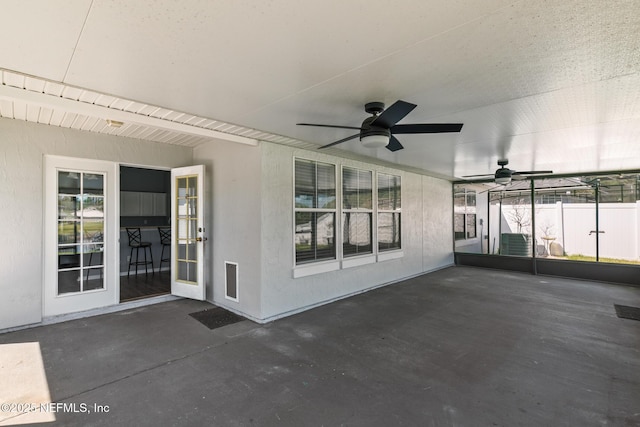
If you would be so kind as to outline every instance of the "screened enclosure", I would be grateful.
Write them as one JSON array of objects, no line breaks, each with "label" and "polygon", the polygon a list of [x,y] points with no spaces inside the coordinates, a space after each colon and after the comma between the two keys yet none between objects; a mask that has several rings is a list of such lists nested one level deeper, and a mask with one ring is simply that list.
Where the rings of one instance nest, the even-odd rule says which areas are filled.
[{"label": "screened enclosure", "polygon": [[640,264],[640,174],[623,172],[600,175],[583,175],[515,180],[506,185],[497,185],[492,182],[467,182],[454,184],[454,223],[455,251],[459,253],[469,253],[625,264]]}]

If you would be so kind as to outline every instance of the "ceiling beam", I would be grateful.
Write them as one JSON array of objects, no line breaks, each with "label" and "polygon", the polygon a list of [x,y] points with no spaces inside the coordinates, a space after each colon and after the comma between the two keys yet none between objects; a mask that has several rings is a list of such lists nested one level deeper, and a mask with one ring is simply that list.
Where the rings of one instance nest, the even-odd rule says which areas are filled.
[{"label": "ceiling beam", "polygon": [[101,119],[115,121],[169,131],[195,136],[217,139],[257,146],[258,140],[241,136],[163,119],[111,108],[47,94],[5,85],[0,85],[0,99],[4,100],[24,102],[38,106]]}]

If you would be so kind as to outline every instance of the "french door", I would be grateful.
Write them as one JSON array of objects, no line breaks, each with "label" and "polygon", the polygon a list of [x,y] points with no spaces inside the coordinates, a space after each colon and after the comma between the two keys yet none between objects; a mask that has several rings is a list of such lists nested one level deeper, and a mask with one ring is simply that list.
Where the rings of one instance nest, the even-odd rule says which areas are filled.
[{"label": "french door", "polygon": [[[43,316],[48,317],[119,304],[119,210],[117,201],[119,197],[118,164],[113,162],[55,156],[45,156],[45,194]],[[204,276],[204,250],[206,238],[204,226],[204,165],[171,169],[171,223],[172,227],[171,264],[171,293],[178,296],[201,300],[206,296]]]},{"label": "french door", "polygon": [[207,239],[204,226],[204,165],[192,166],[172,169],[171,174],[172,200],[171,205],[172,245],[171,268],[172,273],[171,294],[199,300],[204,300],[206,296],[204,277],[204,253],[205,243]]},{"label": "french door", "polygon": [[116,260],[118,236],[115,196],[117,192],[117,170],[116,163],[92,160],[47,156],[45,162],[45,237],[43,312],[45,317],[80,311],[116,304],[118,296]]}]

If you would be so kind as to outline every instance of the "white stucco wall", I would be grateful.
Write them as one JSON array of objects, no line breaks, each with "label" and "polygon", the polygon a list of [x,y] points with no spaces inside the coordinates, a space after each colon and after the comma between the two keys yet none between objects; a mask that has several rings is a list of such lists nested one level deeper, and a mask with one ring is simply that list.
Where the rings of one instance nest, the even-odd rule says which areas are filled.
[{"label": "white stucco wall", "polygon": [[[261,148],[243,144],[221,141],[214,141],[194,148],[194,163],[204,164],[206,168],[205,189],[207,200],[205,207],[205,217],[208,238],[205,256],[207,260],[207,300],[258,321],[261,314],[260,300],[261,296],[260,264],[261,260],[260,244],[261,214]],[[225,261],[238,263],[238,301],[233,301],[225,297]]]},{"label": "white stucco wall", "polygon": [[430,271],[437,267],[454,264],[453,249],[454,245],[452,208],[453,204],[452,191],[450,182],[422,175],[422,191],[423,215],[422,219],[423,271]]},{"label": "white stucco wall", "polygon": [[40,322],[42,314],[43,218],[43,156],[47,154],[122,162],[128,164],[167,167],[185,166],[192,163],[192,149],[175,145],[161,144],[42,125],[8,119],[0,119],[0,234],[2,241],[0,248],[0,329]]},{"label": "white stucco wall", "polygon": [[[446,181],[327,155],[323,153],[264,143],[262,147],[262,251],[263,255],[262,272],[262,319],[267,320],[272,319],[388,283],[453,264],[452,205],[451,184]],[[403,257],[304,277],[293,278],[293,156],[336,164],[338,171],[344,165],[402,176],[402,235]]]}]

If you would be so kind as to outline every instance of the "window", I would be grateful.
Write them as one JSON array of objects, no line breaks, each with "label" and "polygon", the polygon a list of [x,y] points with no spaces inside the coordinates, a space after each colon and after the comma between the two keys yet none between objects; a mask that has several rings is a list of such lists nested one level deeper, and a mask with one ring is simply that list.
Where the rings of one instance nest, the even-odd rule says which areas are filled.
[{"label": "window", "polygon": [[324,260],[336,259],[335,225],[336,217],[336,188],[335,165],[300,159],[295,159],[295,250],[296,264],[300,264]]},{"label": "window", "polygon": [[58,268],[57,295],[95,290],[104,288],[104,261],[103,257],[104,247],[104,178],[103,174],[59,170],[57,176],[58,180],[57,197],[57,234]]},{"label": "window", "polygon": [[340,166],[340,174],[336,173],[336,165],[304,159],[294,158],[294,232],[295,264],[294,277],[299,277],[401,257],[401,177],[348,166]]},{"label": "window", "polygon": [[468,239],[476,237],[476,193],[474,191],[459,187],[455,189],[454,200],[454,232],[456,240]]},{"label": "window", "polygon": [[372,183],[373,179],[372,172],[347,167],[343,167],[342,174],[342,244],[344,257],[366,254],[371,254],[373,250],[372,240],[373,236],[372,231],[373,209],[372,201],[373,197]]},{"label": "window", "polygon": [[378,251],[392,250],[401,248],[401,180],[400,176],[378,173],[378,212],[377,217]]}]

